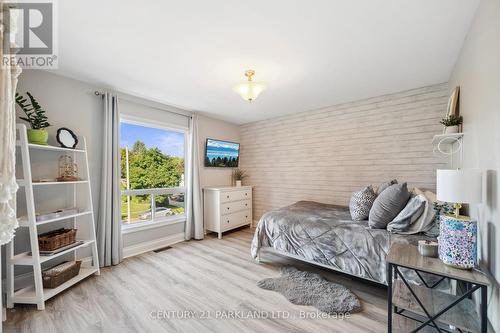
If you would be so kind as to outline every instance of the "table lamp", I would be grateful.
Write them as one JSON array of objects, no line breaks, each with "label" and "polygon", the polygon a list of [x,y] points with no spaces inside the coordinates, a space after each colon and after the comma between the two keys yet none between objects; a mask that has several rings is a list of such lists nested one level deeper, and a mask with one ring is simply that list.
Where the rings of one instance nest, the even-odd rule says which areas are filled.
[{"label": "table lamp", "polygon": [[437,170],[436,195],[437,200],[454,204],[455,210],[455,214],[442,214],[440,217],[440,236],[438,237],[439,249],[439,258],[446,264],[457,268],[470,269],[474,267],[477,263],[477,221],[472,220],[469,216],[463,216],[459,214],[462,203],[473,204],[482,202],[482,173],[478,170],[469,169],[467,170],[461,169],[459,170]]}]

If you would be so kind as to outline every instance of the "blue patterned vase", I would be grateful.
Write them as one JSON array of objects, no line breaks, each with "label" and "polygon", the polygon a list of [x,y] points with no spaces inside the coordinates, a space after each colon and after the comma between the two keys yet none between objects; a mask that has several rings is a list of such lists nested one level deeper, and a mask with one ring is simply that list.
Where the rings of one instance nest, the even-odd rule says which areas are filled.
[{"label": "blue patterned vase", "polygon": [[440,235],[438,239],[439,247],[439,258],[446,264],[457,268],[466,269],[472,269],[477,263],[477,225],[476,221],[464,220],[463,217],[457,218],[455,216],[442,214],[440,218]]}]

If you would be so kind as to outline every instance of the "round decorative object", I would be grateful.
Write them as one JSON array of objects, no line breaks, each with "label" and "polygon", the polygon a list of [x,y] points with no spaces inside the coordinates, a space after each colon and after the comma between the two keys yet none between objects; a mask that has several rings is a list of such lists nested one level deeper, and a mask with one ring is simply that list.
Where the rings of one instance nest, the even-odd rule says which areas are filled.
[{"label": "round decorative object", "polygon": [[477,222],[465,219],[463,216],[457,217],[453,215],[441,215],[440,222],[440,235],[438,239],[439,245],[439,258],[446,264],[457,268],[466,269],[472,269],[477,263]]},{"label": "round decorative object", "polygon": [[57,141],[62,147],[66,148],[70,148],[74,149],[78,143],[78,141],[77,137],[70,129],[64,128],[58,128],[56,137]]}]

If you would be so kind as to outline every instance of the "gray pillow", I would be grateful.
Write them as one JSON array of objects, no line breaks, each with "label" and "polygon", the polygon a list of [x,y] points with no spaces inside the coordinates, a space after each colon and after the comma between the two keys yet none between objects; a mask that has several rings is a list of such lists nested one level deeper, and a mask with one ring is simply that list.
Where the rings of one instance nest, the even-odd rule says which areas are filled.
[{"label": "gray pillow", "polygon": [[366,187],[362,191],[354,192],[350,200],[349,207],[352,220],[356,221],[365,220],[368,218],[370,210],[375,199],[376,199],[376,195],[371,185]]},{"label": "gray pillow", "polygon": [[377,194],[379,195],[386,189],[392,185],[396,184],[399,182],[395,179],[394,179],[387,182],[383,183],[379,186],[377,190]]},{"label": "gray pillow", "polygon": [[391,232],[395,233],[403,231],[407,231],[412,224],[421,216],[424,210],[426,202],[426,197],[422,195],[418,195],[412,198],[411,198],[403,209],[387,226],[387,230]]},{"label": "gray pillow", "polygon": [[393,220],[405,206],[408,201],[410,194],[407,188],[407,182],[402,184],[395,184],[390,186],[382,192],[379,195],[375,200],[369,214],[369,226],[374,229],[382,229],[386,228],[387,224]]}]

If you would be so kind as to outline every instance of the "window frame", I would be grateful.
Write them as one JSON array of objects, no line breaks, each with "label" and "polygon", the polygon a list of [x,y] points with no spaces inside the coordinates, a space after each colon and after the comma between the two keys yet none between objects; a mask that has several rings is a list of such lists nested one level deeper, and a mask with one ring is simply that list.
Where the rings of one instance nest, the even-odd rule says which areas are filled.
[{"label": "window frame", "polygon": [[[146,221],[129,224],[123,223],[123,220],[120,221],[121,225],[122,233],[128,233],[155,228],[178,223],[182,223],[186,221],[186,206],[183,214],[175,215],[164,217],[155,218],[156,206],[155,195],[184,194],[184,198],[186,195],[186,186],[182,186],[180,187],[157,188],[145,189],[133,189],[120,191],[120,197],[124,196],[145,195],[150,195],[151,205],[151,219]],[[184,134],[184,184],[186,184],[188,148],[188,139],[189,129],[182,126],[172,125],[153,120],[144,120],[143,118],[126,115],[120,115],[120,123],[124,123],[146,127],[182,133]]]}]

